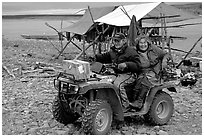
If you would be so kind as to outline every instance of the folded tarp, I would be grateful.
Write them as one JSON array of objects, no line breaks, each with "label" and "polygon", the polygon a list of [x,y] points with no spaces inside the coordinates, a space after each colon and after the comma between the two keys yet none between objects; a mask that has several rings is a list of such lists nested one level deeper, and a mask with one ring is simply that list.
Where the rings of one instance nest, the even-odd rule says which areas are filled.
[{"label": "folded tarp", "polygon": [[[115,6],[110,7],[96,8],[90,8],[90,12],[87,8],[85,12],[85,13],[81,19],[77,22],[69,26],[62,29],[62,31],[71,32],[73,33],[82,35],[85,34],[94,23],[94,22],[92,21],[97,19],[109,13],[114,10]],[[93,16],[93,19],[92,18]]]},{"label": "folded tarp", "polygon": [[[159,2],[155,3],[149,3],[133,5],[120,6],[116,9],[108,14],[94,21],[96,22],[105,23],[110,25],[119,26],[129,26],[132,16],[135,15],[137,21],[143,18],[157,17],[161,17],[161,14],[163,14],[163,16],[178,16],[179,14],[179,17],[170,18],[166,18],[166,22],[175,22],[188,19],[197,18],[196,16],[192,15],[181,10],[172,6],[166,4],[162,2]],[[144,23],[153,23],[157,22],[157,20],[149,19],[144,21],[146,22]],[[128,16],[123,12],[126,11],[128,15]]]}]

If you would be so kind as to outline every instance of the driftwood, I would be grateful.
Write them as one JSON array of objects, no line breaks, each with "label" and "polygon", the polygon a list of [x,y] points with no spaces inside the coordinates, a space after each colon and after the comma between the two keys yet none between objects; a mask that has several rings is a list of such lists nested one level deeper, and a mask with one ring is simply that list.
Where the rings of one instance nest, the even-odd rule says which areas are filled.
[{"label": "driftwood", "polygon": [[6,66],[3,66],[3,69],[6,70],[7,73],[14,78],[16,78],[14,74],[11,72],[10,71]]},{"label": "driftwood", "polygon": [[[20,68],[15,68],[11,70],[9,70],[6,66],[2,65],[2,67],[8,74],[9,75],[13,77],[13,78],[17,78],[16,77],[14,74],[15,71],[17,71],[17,77],[20,76],[26,78],[47,78],[56,77],[62,69],[62,67],[61,66],[51,67],[54,65],[42,62],[36,62],[36,66],[29,68],[26,70],[22,70],[22,66],[18,67]],[[24,80],[21,81],[24,82]]]},{"label": "driftwood", "polygon": [[52,67],[44,67],[43,70],[43,72],[48,71],[55,71],[57,70]]},{"label": "driftwood", "polygon": [[38,69],[48,67],[52,67],[53,65],[48,63],[42,62],[36,62],[36,64],[35,68],[37,69],[38,67]]},{"label": "driftwood", "polygon": [[57,76],[58,74],[62,68],[58,66],[57,65],[55,69],[52,64],[47,63],[43,62],[36,62],[36,63],[33,69],[32,67],[32,70],[26,70],[22,71],[22,74],[25,74],[25,78],[48,78]]},{"label": "driftwood", "polygon": [[23,74],[22,71],[22,66],[17,67],[19,68],[15,68],[11,71],[13,72],[17,71],[18,75],[22,75]]},{"label": "driftwood", "polygon": [[40,71],[38,70],[28,70],[26,71],[22,71],[22,74],[32,73]]},{"label": "driftwood", "polygon": [[202,61],[202,58],[196,57],[191,57],[191,59],[198,60],[198,61]]},{"label": "driftwood", "polygon": [[30,75],[26,77],[28,78],[48,78],[55,77],[59,74],[54,74],[52,75]]}]

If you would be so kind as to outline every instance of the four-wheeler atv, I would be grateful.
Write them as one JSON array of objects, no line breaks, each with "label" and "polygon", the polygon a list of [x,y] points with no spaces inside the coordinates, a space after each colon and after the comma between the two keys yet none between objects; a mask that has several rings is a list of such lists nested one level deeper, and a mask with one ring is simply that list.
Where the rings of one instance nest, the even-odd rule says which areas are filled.
[{"label": "four-wheeler atv", "polygon": [[[83,130],[86,134],[107,134],[111,128],[112,121],[115,120],[123,121],[124,117],[128,116],[143,115],[145,119],[153,124],[160,125],[166,124],[170,119],[173,113],[174,105],[171,96],[163,90],[164,88],[169,89],[165,91],[177,92],[176,91],[173,84],[166,84],[158,85],[150,89],[147,94],[144,100],[143,107],[139,109],[132,108],[124,113],[121,103],[121,98],[119,92],[119,88],[114,85],[113,83],[116,77],[114,71],[110,65],[105,65],[97,62],[90,66],[90,63],[84,61],[74,60],[65,60],[64,66],[65,72],[61,72],[58,76],[54,81],[54,87],[58,90],[58,94],[55,98],[52,106],[54,118],[59,122],[65,124],[72,123],[77,120],[82,122],[82,126]],[[133,91],[127,93],[135,93]],[[129,98],[133,95],[128,95]],[[92,69],[94,71],[89,71]]]}]

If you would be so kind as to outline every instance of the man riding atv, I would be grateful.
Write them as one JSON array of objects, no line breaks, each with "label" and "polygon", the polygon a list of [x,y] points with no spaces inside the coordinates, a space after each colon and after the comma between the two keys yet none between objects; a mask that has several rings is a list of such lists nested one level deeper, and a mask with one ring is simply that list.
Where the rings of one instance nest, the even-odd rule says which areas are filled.
[{"label": "man riding atv", "polygon": [[118,73],[116,80],[114,81],[114,85],[116,85],[120,90],[121,97],[124,109],[127,110],[129,106],[138,106],[138,104],[134,104],[129,102],[126,92],[125,86],[126,86],[134,82],[135,82],[137,76],[136,75],[137,71],[138,73],[139,71],[140,62],[138,53],[135,51],[133,47],[128,46],[126,37],[125,36],[123,33],[118,33],[112,38],[115,46],[112,46],[110,51],[103,54],[99,54],[94,57],[93,60],[97,62],[106,63],[110,63],[117,64],[118,68],[118,70],[116,70],[117,75]]},{"label": "man riding atv", "polygon": [[[60,73],[54,81],[54,86],[58,93],[53,102],[52,107],[53,115],[56,120],[61,123],[66,124],[72,123],[76,121],[81,122],[83,131],[87,134],[108,134],[111,128],[112,120],[124,121],[124,117],[131,116],[143,116],[144,119],[155,125],[162,125],[167,123],[170,119],[173,113],[174,106],[172,98],[167,92],[176,92],[174,87],[175,85],[171,83],[158,84],[149,88],[144,97],[141,108],[136,108],[134,103],[129,103],[135,101],[135,93],[134,89],[137,82],[136,78],[133,74],[140,70],[140,62],[138,58],[138,55],[134,49],[126,45],[126,40],[124,34],[118,34],[113,38],[117,43],[110,51],[101,55],[96,55],[93,60],[102,62],[103,63],[95,62],[90,66],[89,62],[77,60],[65,60],[63,65],[64,71]],[[106,71],[108,67],[112,68],[116,71]],[[94,64],[97,66],[98,70],[93,68]],[[118,64],[113,66],[105,63]],[[164,93],[163,89],[167,89]]]}]

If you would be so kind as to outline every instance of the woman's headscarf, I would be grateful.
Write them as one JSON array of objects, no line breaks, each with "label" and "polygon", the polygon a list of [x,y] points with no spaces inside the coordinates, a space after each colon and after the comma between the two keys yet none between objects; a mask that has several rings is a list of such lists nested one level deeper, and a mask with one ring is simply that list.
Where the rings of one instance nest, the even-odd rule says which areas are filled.
[{"label": "woman's headscarf", "polygon": [[136,50],[141,51],[139,52],[144,52],[147,50],[144,51],[139,48],[139,41],[142,39],[146,39],[148,46],[147,51],[150,45],[151,45],[151,41],[148,36],[144,35],[142,35],[138,36],[135,40],[136,44]]}]

